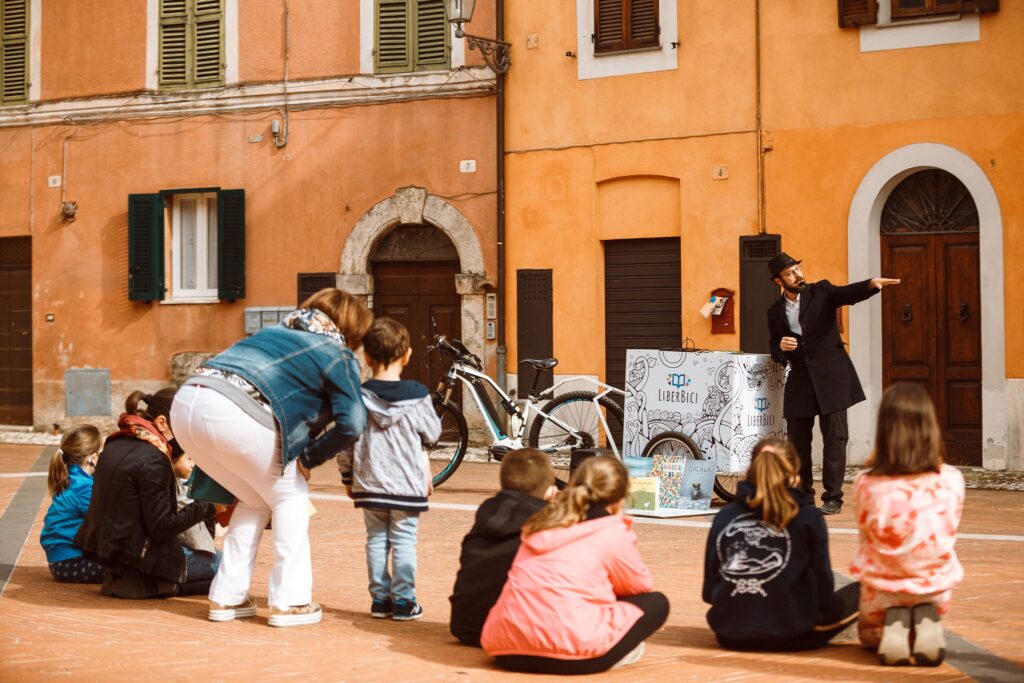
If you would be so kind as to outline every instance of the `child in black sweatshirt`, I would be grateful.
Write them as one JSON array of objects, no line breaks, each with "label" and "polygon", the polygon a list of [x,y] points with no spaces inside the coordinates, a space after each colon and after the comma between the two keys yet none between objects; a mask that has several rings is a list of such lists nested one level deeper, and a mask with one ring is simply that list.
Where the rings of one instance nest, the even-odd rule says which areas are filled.
[{"label": "child in black sweatshirt", "polygon": [[828,550],[827,529],[821,512],[805,499],[799,488],[799,461],[790,443],[766,438],[756,445],[746,480],[739,483],[737,500],[724,507],[715,517],[707,543],[703,592],[703,600],[712,605],[706,617],[720,644],[727,649],[791,651],[821,647],[858,618],[859,584],[853,583],[835,592]]},{"label": "child in black sweatshirt", "polygon": [[461,643],[479,647],[481,630],[491,608],[496,602],[505,584],[509,570],[520,545],[521,528],[528,518],[545,506],[557,490],[554,485],[554,473],[548,456],[539,450],[524,448],[507,453],[502,462],[500,472],[501,492],[480,504],[472,528],[463,540],[459,569],[451,597],[451,632]]}]

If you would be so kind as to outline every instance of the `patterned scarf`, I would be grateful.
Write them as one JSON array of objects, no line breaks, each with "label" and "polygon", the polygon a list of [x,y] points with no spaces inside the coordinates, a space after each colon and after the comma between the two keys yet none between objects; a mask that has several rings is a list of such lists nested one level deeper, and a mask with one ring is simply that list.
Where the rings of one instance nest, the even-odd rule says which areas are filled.
[{"label": "patterned scarf", "polygon": [[346,346],[345,338],[327,314],[317,309],[298,309],[290,314],[283,323],[289,329],[301,330],[321,335],[336,341],[342,347]]},{"label": "patterned scarf", "polygon": [[108,437],[107,441],[119,438],[134,438],[150,444],[159,450],[171,461],[171,453],[172,449],[170,444],[154,424],[139,416],[129,413],[122,413],[118,420],[119,430]]}]

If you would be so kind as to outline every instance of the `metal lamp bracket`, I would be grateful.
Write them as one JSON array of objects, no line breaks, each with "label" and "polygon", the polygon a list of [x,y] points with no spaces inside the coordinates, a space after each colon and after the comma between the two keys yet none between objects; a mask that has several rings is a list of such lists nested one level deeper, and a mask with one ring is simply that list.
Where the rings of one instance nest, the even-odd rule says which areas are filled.
[{"label": "metal lamp bracket", "polygon": [[459,25],[456,31],[456,37],[464,38],[470,50],[476,49],[481,52],[484,61],[491,70],[500,75],[507,73],[511,63],[511,44],[507,42],[494,40],[465,33]]}]

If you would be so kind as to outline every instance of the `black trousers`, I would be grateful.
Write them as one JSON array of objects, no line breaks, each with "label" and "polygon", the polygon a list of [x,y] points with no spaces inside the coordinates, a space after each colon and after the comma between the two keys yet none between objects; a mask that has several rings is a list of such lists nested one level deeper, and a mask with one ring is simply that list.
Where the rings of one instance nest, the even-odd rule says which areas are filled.
[{"label": "black trousers", "polygon": [[824,646],[833,638],[857,620],[859,616],[859,604],[860,584],[854,581],[835,592],[828,610],[823,616],[823,623],[810,631],[800,636],[782,639],[763,639],[738,641],[717,637],[719,644],[726,649],[746,651],[796,651],[816,649]]},{"label": "black trousers", "polygon": [[539,673],[569,675],[577,675],[599,673],[609,669],[660,628],[667,618],[669,611],[669,602],[662,593],[654,592],[632,596],[620,597],[620,601],[631,603],[641,608],[644,614],[624,636],[621,640],[604,655],[589,659],[566,660],[536,656],[516,655],[504,655],[495,657],[496,665],[507,670],[528,673]]},{"label": "black trousers", "polygon": [[[818,418],[823,438],[823,470],[822,481],[824,490],[822,500],[842,503],[843,495],[842,487],[845,475],[847,447],[849,438],[846,409],[825,415],[819,413]],[[787,417],[786,421],[789,440],[793,443],[800,458],[801,464],[800,472],[801,486],[812,503],[814,498],[811,451],[814,417],[801,418]]]}]

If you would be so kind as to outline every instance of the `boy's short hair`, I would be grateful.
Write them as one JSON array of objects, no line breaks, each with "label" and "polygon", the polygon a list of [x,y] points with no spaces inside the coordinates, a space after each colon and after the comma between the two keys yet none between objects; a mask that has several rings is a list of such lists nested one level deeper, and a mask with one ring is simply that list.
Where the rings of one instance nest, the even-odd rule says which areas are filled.
[{"label": "boy's short hair", "polygon": [[364,351],[375,362],[381,365],[387,365],[403,357],[410,347],[410,336],[406,327],[396,320],[385,317],[378,317],[371,325],[363,340]]},{"label": "boy's short hair", "polygon": [[500,483],[502,489],[517,491],[539,498],[543,498],[548,488],[554,484],[555,474],[548,455],[540,450],[532,448],[523,448],[507,452],[502,461],[500,471]]}]

